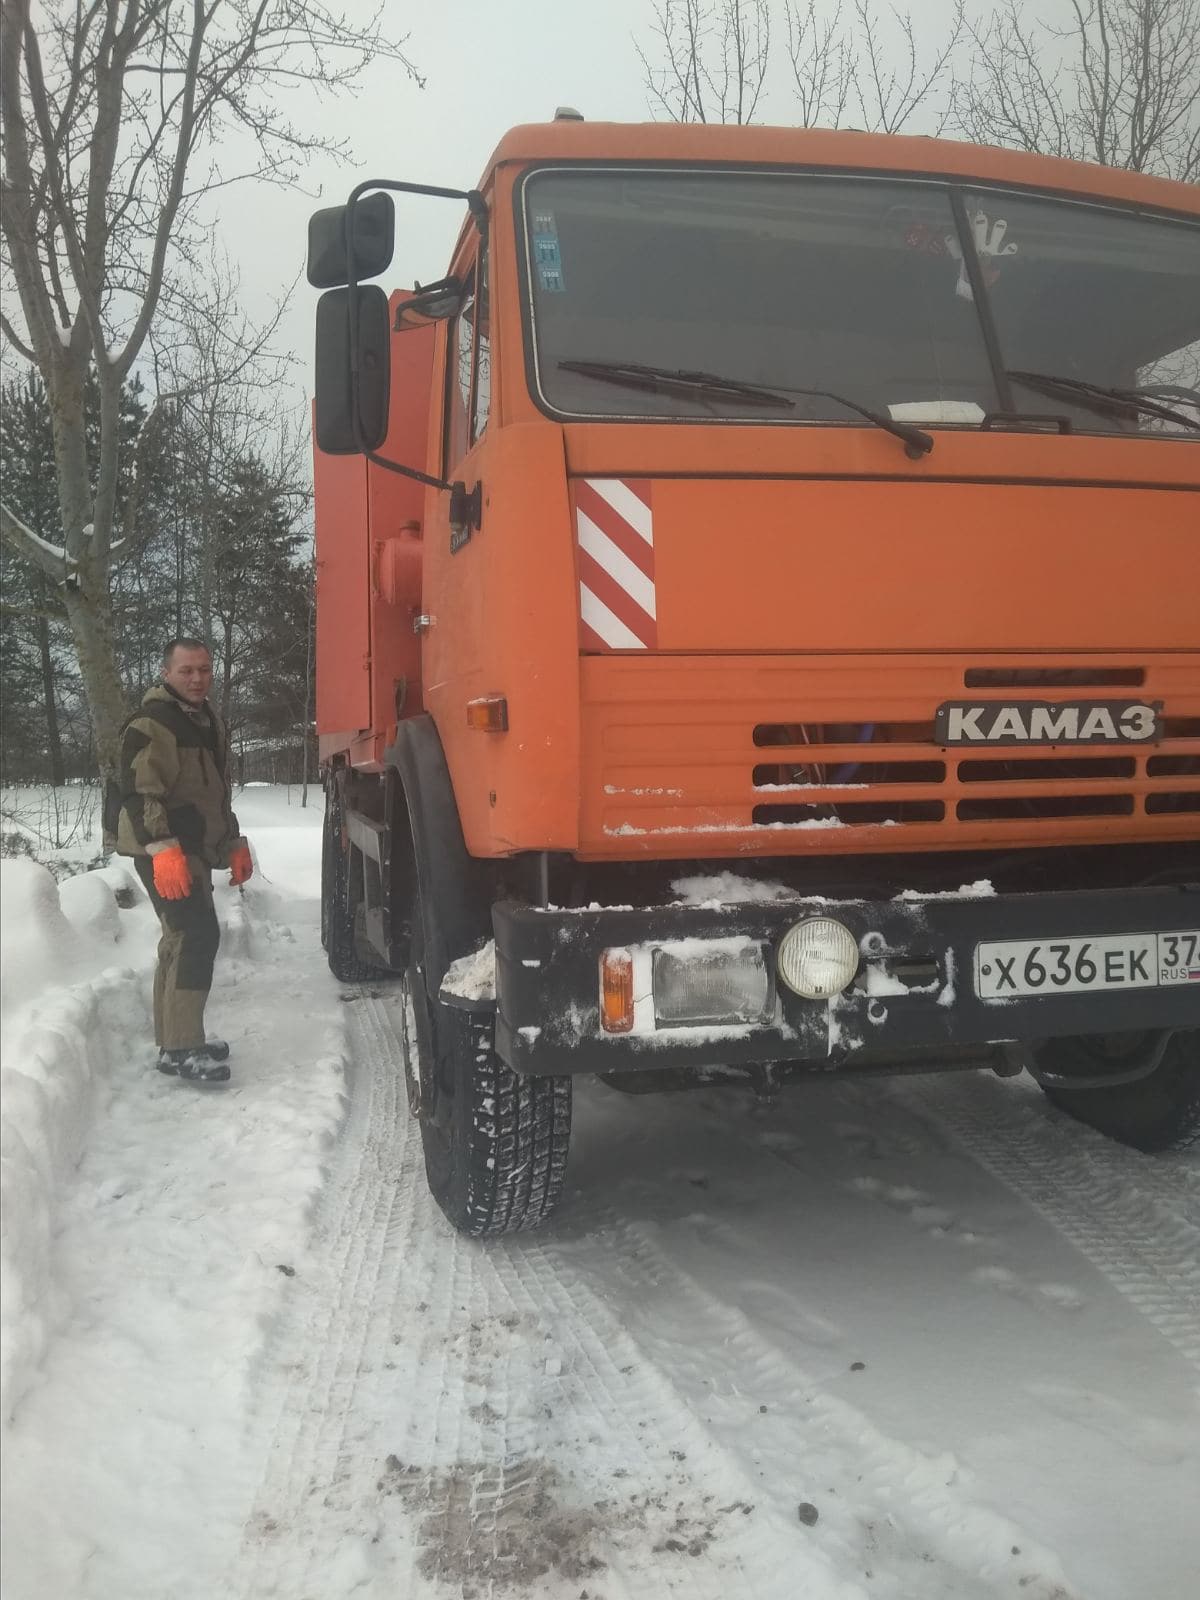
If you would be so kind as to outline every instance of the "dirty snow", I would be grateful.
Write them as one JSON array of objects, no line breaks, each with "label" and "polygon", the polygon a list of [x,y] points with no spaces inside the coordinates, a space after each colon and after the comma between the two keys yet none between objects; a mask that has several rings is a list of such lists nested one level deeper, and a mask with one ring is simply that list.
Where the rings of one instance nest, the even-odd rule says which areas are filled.
[{"label": "dirty snow", "polygon": [[237,803],[261,869],[244,894],[218,888],[225,937],[210,1022],[233,1043],[234,1083],[209,1093],[154,1073],[146,1016],[155,925],[143,898],[113,914],[95,887],[51,891],[30,863],[17,863],[15,913],[5,906],[3,1333],[5,1337],[4,1595],[15,1600],[594,1600],[1192,1600],[1200,1557],[1200,1166],[1188,1155],[1149,1161],[1065,1121],[1025,1079],[825,1079],[765,1103],[738,1089],[628,1098],[599,1084],[580,1085],[568,1191],[558,1219],[540,1234],[476,1246],[451,1234],[425,1189],[419,1134],[405,1112],[395,987],[336,984],[318,942],[319,816],[283,791],[249,790]]}]

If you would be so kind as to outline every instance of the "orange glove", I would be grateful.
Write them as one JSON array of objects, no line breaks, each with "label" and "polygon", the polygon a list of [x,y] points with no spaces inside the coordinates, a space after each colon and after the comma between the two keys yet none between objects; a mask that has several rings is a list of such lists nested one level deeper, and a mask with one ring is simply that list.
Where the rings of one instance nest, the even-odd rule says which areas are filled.
[{"label": "orange glove", "polygon": [[165,849],[157,852],[152,857],[153,876],[155,889],[162,898],[168,900],[181,900],[187,898],[192,888],[192,875],[184,852],[178,844],[174,844]]},{"label": "orange glove", "polygon": [[250,879],[253,873],[253,864],[248,844],[242,842],[234,846],[229,861],[231,886],[240,886]]}]

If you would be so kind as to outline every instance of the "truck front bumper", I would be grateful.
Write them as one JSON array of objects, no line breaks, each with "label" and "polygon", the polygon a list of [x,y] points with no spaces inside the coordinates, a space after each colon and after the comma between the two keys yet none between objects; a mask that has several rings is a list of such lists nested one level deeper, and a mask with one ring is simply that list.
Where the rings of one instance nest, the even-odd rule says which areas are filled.
[{"label": "truck front bumper", "polygon": [[[497,972],[497,1049],[504,1062],[520,1073],[586,1073],[787,1062],[824,1069],[875,1063],[951,1060],[959,1050],[965,1064],[991,1041],[1027,1044],[1055,1036],[1200,1027],[1200,982],[1057,993],[1048,985],[1036,995],[986,999],[977,994],[976,946],[995,941],[1052,941],[1179,933],[1200,928],[1200,883],[1180,887],[871,901],[791,899],[770,902],[565,910],[504,901],[493,908]],[[772,977],[779,940],[796,922],[815,916],[836,918],[859,941],[860,969],[850,989],[830,1000],[805,1000],[776,980],[767,1025],[666,1027],[609,1035],[601,1028],[599,971],[605,949],[655,947],[683,940],[740,938],[760,942]]]}]

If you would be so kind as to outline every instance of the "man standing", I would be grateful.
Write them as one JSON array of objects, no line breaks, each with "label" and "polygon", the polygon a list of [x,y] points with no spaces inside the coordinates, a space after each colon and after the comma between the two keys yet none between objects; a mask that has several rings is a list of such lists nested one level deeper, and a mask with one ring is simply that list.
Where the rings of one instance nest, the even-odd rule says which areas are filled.
[{"label": "man standing", "polygon": [[152,687],[124,728],[121,753],[121,809],[116,833],[118,852],[130,856],[150,896],[162,928],[154,986],[154,1020],[159,1070],[201,1083],[228,1081],[228,1044],[219,1040],[206,1041],[203,1017],[220,936],[212,893],[212,869],[228,866],[232,885],[244,884],[253,873],[250,851],[232,810],[228,733],[208,697],[213,674],[210,650],[200,639],[181,637],[171,641],[164,650],[161,686]]}]

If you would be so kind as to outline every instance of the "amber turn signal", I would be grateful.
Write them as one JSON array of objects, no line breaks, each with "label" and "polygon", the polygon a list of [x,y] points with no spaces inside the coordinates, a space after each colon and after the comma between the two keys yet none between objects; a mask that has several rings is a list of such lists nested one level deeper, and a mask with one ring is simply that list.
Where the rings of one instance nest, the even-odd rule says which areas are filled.
[{"label": "amber turn signal", "polygon": [[633,959],[629,950],[611,949],[603,953],[600,964],[601,1018],[604,1032],[617,1034],[631,1032],[634,1021],[634,1000]]},{"label": "amber turn signal", "polygon": [[467,726],[473,730],[493,733],[508,732],[508,716],[507,701],[504,696],[486,696],[472,700],[467,703]]}]

